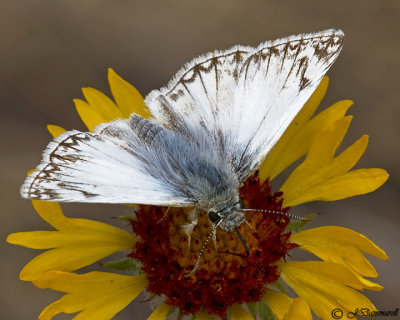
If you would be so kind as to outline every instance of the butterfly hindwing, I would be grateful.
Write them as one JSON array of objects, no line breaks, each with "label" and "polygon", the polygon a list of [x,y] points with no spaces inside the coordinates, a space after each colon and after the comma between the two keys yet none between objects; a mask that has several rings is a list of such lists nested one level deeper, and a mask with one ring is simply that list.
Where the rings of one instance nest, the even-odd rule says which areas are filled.
[{"label": "butterfly hindwing", "polygon": [[150,125],[138,125],[140,116],[135,116],[134,119],[116,121],[97,127],[94,133],[87,132],[71,131],[62,134],[49,144],[43,154],[42,163],[29,175],[21,189],[22,197],[42,200],[55,201],[101,202],[108,203],[135,203],[180,206],[192,205],[193,201],[172,188],[154,175],[149,174],[148,162],[151,161],[149,154],[150,146],[156,143],[157,130],[161,129],[155,125],[152,129]]},{"label": "butterfly hindwing", "polygon": [[266,42],[256,48],[237,46],[223,52],[214,52],[194,60],[183,68],[165,88],[151,92],[146,98],[146,103],[157,120],[165,126],[198,141],[206,134],[218,147],[223,158],[231,162],[240,181],[246,179],[262,162],[267,154],[313,92],[324,75],[337,57],[342,47],[344,35],[340,30],[328,30],[317,33],[300,35]]},{"label": "butterfly hindwing", "polygon": [[209,140],[204,139],[202,144],[196,143],[177,133],[161,126],[151,119],[145,119],[134,113],[128,120],[119,120],[102,124],[95,128],[94,133],[74,131],[64,133],[51,142],[43,154],[42,162],[33,173],[29,175],[21,189],[22,197],[42,200],[59,201],[151,204],[178,207],[199,206],[206,208],[214,196],[222,196],[238,190],[238,182],[230,167],[220,158],[218,153]]}]

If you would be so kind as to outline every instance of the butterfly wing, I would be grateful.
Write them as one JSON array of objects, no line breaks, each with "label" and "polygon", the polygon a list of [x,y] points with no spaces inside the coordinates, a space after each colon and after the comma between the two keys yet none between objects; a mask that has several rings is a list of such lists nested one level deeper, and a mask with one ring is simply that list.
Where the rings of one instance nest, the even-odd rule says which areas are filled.
[{"label": "butterfly wing", "polygon": [[129,120],[120,120],[98,126],[93,134],[71,131],[63,134],[50,143],[43,155],[43,159],[37,170],[29,175],[21,189],[21,196],[40,200],[121,203],[136,203],[173,206],[199,206],[206,209],[211,198],[220,195],[221,201],[237,192],[238,182],[242,181],[258,167],[268,152],[306,101],[339,53],[344,38],[341,31],[328,30],[320,33],[296,36],[265,43],[256,48],[238,46],[226,51],[211,53],[190,63],[163,89],[150,93],[146,100],[155,119],[147,120],[133,114]]},{"label": "butterfly wing", "polygon": [[317,33],[303,34],[266,42],[256,48],[237,46],[225,51],[210,53],[194,60],[183,68],[165,88],[153,91],[147,96],[145,101],[154,116],[162,125],[190,138],[195,141],[200,141],[206,135],[220,151],[222,158],[230,161],[240,182],[245,180],[262,162],[267,154],[316,88],[318,84],[340,53],[343,44],[344,34],[339,30],[328,30]]},{"label": "butterfly wing", "polygon": [[[180,191],[179,187],[166,182],[167,177],[161,172],[163,163],[160,164],[155,155],[159,139],[158,135],[163,135],[162,128],[151,122],[134,114],[129,120],[120,120],[98,126],[93,133],[88,132],[70,131],[63,134],[50,143],[44,152],[42,161],[35,171],[29,175],[21,188],[22,197],[42,200],[55,201],[93,202],[114,203],[135,203],[171,206],[190,206],[196,203],[194,199]],[[162,148],[158,148],[160,158],[168,159],[163,153]],[[156,169],[157,163],[160,168]]]}]

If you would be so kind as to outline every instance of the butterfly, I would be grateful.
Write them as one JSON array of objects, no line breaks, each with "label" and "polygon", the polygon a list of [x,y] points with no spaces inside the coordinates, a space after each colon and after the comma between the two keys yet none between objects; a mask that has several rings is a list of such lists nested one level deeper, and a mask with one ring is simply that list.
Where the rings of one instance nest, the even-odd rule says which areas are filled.
[{"label": "butterfly", "polygon": [[228,231],[235,229],[245,220],[239,197],[239,187],[261,164],[271,149],[316,88],[322,78],[339,55],[343,45],[344,35],[342,31],[330,29],[322,32],[292,36],[263,43],[256,48],[238,45],[224,51],[215,51],[196,58],[184,66],[165,87],[150,92],[144,100],[153,117],[147,119],[133,113],[129,119],[112,121],[98,125],[93,132],[68,131],[55,138],[44,151],[41,163],[26,179],[21,188],[21,197],[41,200],[69,202],[131,203],[176,207],[190,207],[207,212],[211,221],[222,229]]}]

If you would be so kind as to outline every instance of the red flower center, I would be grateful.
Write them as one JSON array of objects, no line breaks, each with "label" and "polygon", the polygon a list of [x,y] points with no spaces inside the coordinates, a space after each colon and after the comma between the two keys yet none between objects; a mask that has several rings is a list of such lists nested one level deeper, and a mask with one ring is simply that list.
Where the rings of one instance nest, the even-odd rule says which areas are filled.
[{"label": "red flower center", "polygon": [[[181,225],[188,222],[184,209],[171,208],[165,218],[166,208],[154,206],[141,206],[136,215],[138,220],[132,221],[132,227],[139,240],[130,256],[141,261],[148,280],[147,290],[158,295],[165,295],[167,304],[179,307],[183,314],[193,314],[203,309],[210,313],[224,317],[230,305],[261,301],[266,286],[280,278],[275,264],[297,245],[289,243],[290,233],[285,231],[289,218],[280,214],[255,212],[246,212],[247,223],[243,223],[239,229],[250,252],[246,257],[244,247],[235,233],[217,229],[216,241],[210,241],[205,250],[198,270],[189,276],[185,276],[194,266],[204,242],[211,230],[211,223],[205,211],[200,215],[199,220],[191,235],[191,244],[189,249],[188,237],[182,230]],[[287,212],[288,208],[282,209],[282,193],[272,193],[267,180],[261,185],[257,173],[246,181],[240,191],[241,198],[247,208]]]}]

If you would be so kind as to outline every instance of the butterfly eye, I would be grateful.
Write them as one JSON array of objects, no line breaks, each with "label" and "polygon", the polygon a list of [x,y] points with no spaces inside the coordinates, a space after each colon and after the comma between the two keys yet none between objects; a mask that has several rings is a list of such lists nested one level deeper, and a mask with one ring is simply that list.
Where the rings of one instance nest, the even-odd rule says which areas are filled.
[{"label": "butterfly eye", "polygon": [[213,211],[209,211],[208,214],[210,220],[214,223],[218,222],[221,218],[219,214],[217,212]]}]

